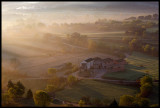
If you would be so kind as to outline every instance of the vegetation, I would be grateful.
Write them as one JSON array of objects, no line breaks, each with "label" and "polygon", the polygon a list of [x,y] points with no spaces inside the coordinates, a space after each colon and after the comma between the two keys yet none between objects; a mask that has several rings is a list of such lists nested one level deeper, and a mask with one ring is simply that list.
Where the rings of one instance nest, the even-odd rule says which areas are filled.
[{"label": "vegetation", "polygon": [[124,107],[128,106],[129,107],[133,106],[134,98],[133,96],[128,95],[124,95],[120,97],[119,106],[123,106]]},{"label": "vegetation", "polygon": [[79,104],[80,107],[83,107],[85,103],[83,100],[80,100],[78,104]]},{"label": "vegetation", "polygon": [[80,80],[76,85],[72,86],[69,88],[65,88],[64,90],[56,92],[56,98],[57,98],[61,99],[65,101],[76,102],[80,102],[78,101],[83,99],[81,98],[84,96],[89,96],[90,98],[107,99],[108,99],[108,103],[112,102],[114,98],[117,100],[119,100],[119,97],[124,94],[135,94],[137,91],[137,89],[133,87],[124,86],[120,85],[111,84],[104,82],[97,81],[91,80]]},{"label": "vegetation", "polygon": [[36,93],[34,95],[34,101],[36,106],[44,107],[49,106],[49,105],[51,101],[50,97],[49,96],[46,92],[42,90],[40,90],[36,91]]},{"label": "vegetation", "polygon": [[29,98],[33,98],[33,94],[30,88],[27,92],[27,94],[26,98],[31,99]]},{"label": "vegetation", "polygon": [[[8,92],[9,96],[13,98],[22,97],[25,92],[25,88],[21,82],[19,80],[16,85],[15,83],[13,87],[8,86],[11,88],[8,88]],[[8,85],[12,84],[11,80],[10,82],[9,80]]]}]

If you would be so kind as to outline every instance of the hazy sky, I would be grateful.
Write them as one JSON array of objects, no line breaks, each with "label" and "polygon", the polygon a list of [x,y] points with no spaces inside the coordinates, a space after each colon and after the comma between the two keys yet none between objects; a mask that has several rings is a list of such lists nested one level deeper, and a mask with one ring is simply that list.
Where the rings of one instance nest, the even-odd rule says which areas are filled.
[{"label": "hazy sky", "polygon": [[131,16],[145,15],[149,14],[158,13],[159,8],[158,3],[159,2],[2,2],[2,19],[3,23],[5,22],[14,21],[18,19],[22,19],[24,20],[28,18],[32,18],[36,19],[50,23],[52,22],[61,23],[68,22],[66,23],[77,22],[92,22],[100,18],[104,18],[111,19],[121,20]]}]

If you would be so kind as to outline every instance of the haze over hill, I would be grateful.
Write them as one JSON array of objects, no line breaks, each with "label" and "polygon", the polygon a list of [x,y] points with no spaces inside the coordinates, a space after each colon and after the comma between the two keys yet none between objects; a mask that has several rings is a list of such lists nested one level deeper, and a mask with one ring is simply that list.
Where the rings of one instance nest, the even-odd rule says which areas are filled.
[{"label": "haze over hill", "polygon": [[104,18],[116,20],[122,20],[129,17],[134,16],[151,14],[158,13],[158,2],[2,2],[2,16],[3,28],[16,22],[17,21],[24,21],[29,18],[31,18],[28,20],[39,20],[46,23],[82,23],[93,22],[100,18]]}]

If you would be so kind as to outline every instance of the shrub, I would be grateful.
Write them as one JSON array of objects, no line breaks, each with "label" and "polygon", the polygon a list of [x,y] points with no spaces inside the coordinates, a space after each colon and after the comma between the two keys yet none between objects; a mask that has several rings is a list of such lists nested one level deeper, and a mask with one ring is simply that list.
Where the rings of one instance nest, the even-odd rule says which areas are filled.
[{"label": "shrub", "polygon": [[27,94],[26,98],[33,98],[33,94],[30,88],[27,92]]},{"label": "shrub", "polygon": [[148,83],[143,84],[140,88],[141,93],[140,91],[140,93],[142,97],[146,97],[149,96],[152,91],[152,85]]},{"label": "shrub", "polygon": [[34,101],[36,106],[39,106],[44,107],[49,106],[49,105],[51,101],[50,97],[49,96],[46,92],[42,90],[38,90],[38,92],[37,90],[34,96]]},{"label": "shrub", "polygon": [[69,76],[68,76],[67,80],[69,85],[71,86],[72,85],[76,83],[77,82],[77,78],[71,75]]},{"label": "shrub", "polygon": [[152,85],[153,85],[153,83],[152,78],[148,76],[145,76],[141,78],[140,81],[141,85],[146,84],[144,83],[148,83]]},{"label": "shrub", "polygon": [[80,100],[78,104],[79,104],[80,107],[84,106],[85,102],[82,100]]},{"label": "shrub", "polygon": [[133,96],[128,95],[124,95],[120,97],[119,106],[125,106],[123,107],[130,106],[128,107],[133,106],[134,98]]}]

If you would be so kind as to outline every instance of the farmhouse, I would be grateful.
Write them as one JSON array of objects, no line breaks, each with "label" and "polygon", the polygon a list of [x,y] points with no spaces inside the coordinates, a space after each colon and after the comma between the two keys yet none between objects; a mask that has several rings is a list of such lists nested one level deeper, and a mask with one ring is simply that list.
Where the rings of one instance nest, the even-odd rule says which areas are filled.
[{"label": "farmhouse", "polygon": [[124,59],[112,60],[114,59],[108,58],[102,59],[98,57],[94,57],[96,58],[89,58],[85,60],[80,63],[80,67],[81,71],[85,70],[96,69],[105,69],[107,73],[108,72],[112,72],[123,71],[125,70],[125,66],[126,62]]}]

